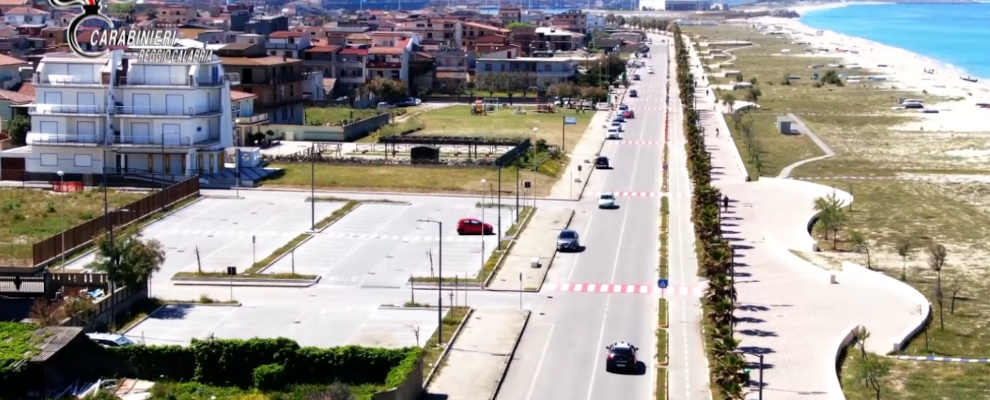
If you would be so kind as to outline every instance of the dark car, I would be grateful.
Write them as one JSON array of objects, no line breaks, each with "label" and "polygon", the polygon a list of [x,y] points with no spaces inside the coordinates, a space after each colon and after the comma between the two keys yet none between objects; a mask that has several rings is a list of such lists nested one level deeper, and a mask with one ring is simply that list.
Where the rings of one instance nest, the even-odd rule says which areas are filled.
[{"label": "dark car", "polygon": [[611,372],[616,370],[628,372],[633,372],[637,370],[638,365],[636,355],[638,348],[626,342],[617,342],[606,347],[607,352],[606,367],[606,372]]},{"label": "dark car", "polygon": [[629,95],[632,98],[634,98],[638,97],[638,92],[635,90],[630,90]]},{"label": "dark car", "polygon": [[595,168],[600,169],[610,169],[610,165],[608,157],[602,156],[598,156],[595,162]]},{"label": "dark car", "polygon": [[557,243],[557,251],[576,251],[580,249],[579,236],[575,230],[566,229],[562,230],[558,236]]}]

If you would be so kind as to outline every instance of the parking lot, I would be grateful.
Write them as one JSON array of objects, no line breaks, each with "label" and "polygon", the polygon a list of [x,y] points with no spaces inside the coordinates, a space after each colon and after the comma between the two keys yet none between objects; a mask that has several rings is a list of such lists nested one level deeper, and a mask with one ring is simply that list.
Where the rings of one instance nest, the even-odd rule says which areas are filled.
[{"label": "parking lot", "polygon": [[156,345],[176,344],[185,345],[192,339],[206,339],[212,335],[218,338],[231,339],[269,338],[284,337],[293,339],[303,346],[330,347],[346,345],[361,345],[394,348],[417,345],[414,329],[419,328],[421,343],[436,330],[437,315],[435,310],[400,309],[380,308],[376,305],[323,305],[301,306],[295,303],[243,306],[168,305],[154,313],[145,320],[126,331],[125,335],[135,342]]},{"label": "parking lot", "polygon": [[[294,269],[296,273],[323,276],[319,285],[336,285],[370,287],[403,287],[410,276],[431,276],[431,271],[428,251],[433,250],[434,268],[439,268],[439,246],[442,238],[444,276],[475,277],[497,243],[498,235],[484,237],[485,247],[484,256],[481,250],[482,236],[459,236],[455,230],[459,218],[472,217],[481,219],[483,210],[486,221],[498,229],[498,213],[496,208],[485,209],[464,205],[448,205],[441,203],[387,204],[365,203],[297,249],[294,254],[283,258],[264,273],[285,273]],[[503,234],[511,224],[513,216],[512,210],[505,207],[501,212]],[[439,233],[437,224],[418,220],[432,219],[443,222],[443,231]]]}]

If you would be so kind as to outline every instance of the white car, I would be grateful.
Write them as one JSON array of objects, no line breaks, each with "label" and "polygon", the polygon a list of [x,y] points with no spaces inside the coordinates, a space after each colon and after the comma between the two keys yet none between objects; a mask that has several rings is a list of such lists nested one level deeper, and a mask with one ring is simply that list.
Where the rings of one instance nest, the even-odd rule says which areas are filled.
[{"label": "white car", "polygon": [[134,345],[135,343],[123,335],[119,334],[105,333],[88,333],[87,337],[98,344],[107,347],[122,347]]},{"label": "white car", "polygon": [[625,124],[617,120],[613,120],[611,124],[610,130],[611,128],[615,128],[618,132],[623,132],[625,131],[624,126]]},{"label": "white car", "polygon": [[598,202],[599,208],[603,209],[606,208],[610,209],[615,207],[615,198],[613,194],[609,192],[604,193],[600,194]]},{"label": "white car", "polygon": [[648,74],[653,74],[655,73],[654,69],[650,68],[648,71]]},{"label": "white car", "polygon": [[619,130],[614,127],[607,130],[607,139],[614,140],[616,140],[621,139],[621,135]]}]

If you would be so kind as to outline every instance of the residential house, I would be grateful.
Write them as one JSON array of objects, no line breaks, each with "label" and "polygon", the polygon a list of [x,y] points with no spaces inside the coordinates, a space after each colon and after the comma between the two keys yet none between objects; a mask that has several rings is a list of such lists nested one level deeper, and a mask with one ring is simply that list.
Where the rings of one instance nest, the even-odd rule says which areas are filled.
[{"label": "residential house", "polygon": [[46,26],[51,23],[51,14],[48,12],[30,7],[15,7],[3,13],[4,22],[8,25],[16,27],[27,24],[28,25],[37,25]]},{"label": "residential house", "polygon": [[158,27],[175,27],[183,25],[192,21],[197,18],[197,15],[194,7],[189,6],[168,5],[170,6],[162,7],[157,10],[156,23]]},{"label": "residential house", "polygon": [[509,36],[509,43],[519,47],[528,56],[532,56],[534,51],[538,50],[536,43],[537,39],[536,28],[532,27],[528,27],[524,28],[517,28],[512,30]]},{"label": "residential house", "polygon": [[0,0],[0,14],[5,14],[11,10],[16,8],[23,7],[30,7],[34,2],[30,0]]},{"label": "residential house", "polygon": [[359,88],[366,83],[365,77],[367,74],[367,69],[366,64],[369,57],[369,46],[362,46],[358,47],[350,47],[342,48],[337,54],[336,62],[337,74],[337,79],[335,87],[337,90],[337,95],[350,95],[354,90]]},{"label": "residential house", "polygon": [[339,46],[333,46],[319,45],[303,50],[301,59],[304,67],[307,72],[316,71],[322,71],[324,78],[333,78],[338,76],[336,64],[336,60],[338,53],[343,49]]},{"label": "residential house", "polygon": [[31,72],[28,69],[30,64],[26,61],[6,55],[0,55],[0,89],[9,90],[19,85],[30,77],[22,78],[24,71]]},{"label": "residential house", "polygon": [[21,114],[27,115],[29,104],[33,103],[35,98],[34,93],[34,88],[32,82],[24,82],[16,91],[0,89],[0,130],[5,132],[10,121],[15,116]]},{"label": "residential house", "polygon": [[469,47],[473,46],[477,43],[477,39],[486,36],[501,36],[506,37],[509,35],[510,31],[506,29],[474,22],[467,22],[463,24],[462,38],[464,47]]},{"label": "residential house", "polygon": [[373,42],[372,38],[369,34],[363,33],[354,33],[346,36],[346,40],[345,44],[349,46],[368,45],[370,46]]},{"label": "residential house", "polygon": [[369,49],[366,75],[367,82],[379,77],[409,82],[409,58],[414,44],[418,44],[418,36],[411,32],[373,32],[371,36],[373,40],[373,46]]},{"label": "residential house", "polygon": [[537,27],[550,22],[550,17],[542,11],[536,10],[526,10],[521,16],[521,22],[527,23]]},{"label": "residential house", "polygon": [[[492,58],[486,57],[478,58],[476,62],[476,75],[478,80],[483,80],[485,75],[500,73],[516,73],[529,79],[527,86],[535,86],[541,90],[545,90],[552,84],[565,82],[575,77],[577,68],[581,57],[540,57]],[[499,56],[503,54],[492,54]]]},{"label": "residential house", "polygon": [[435,89],[447,90],[466,87],[466,85],[470,80],[469,69],[474,64],[475,52],[456,49],[450,49],[443,51],[433,52],[432,55],[435,61],[435,71],[433,85]]},{"label": "residential house", "polygon": [[225,70],[239,73],[239,83],[231,86],[236,90],[257,95],[255,106],[258,111],[268,113],[271,123],[280,124],[294,124],[301,125],[303,121],[303,83],[310,78],[303,73],[302,60],[290,59],[285,56],[278,57],[266,55],[261,44],[234,43],[215,51],[219,55]]},{"label": "residential house", "polygon": [[206,30],[196,35],[196,40],[208,44],[224,44],[236,42],[237,34],[235,32],[217,29],[210,30]]},{"label": "residential house", "polygon": [[540,50],[547,51],[574,51],[580,48],[585,36],[584,34],[568,30],[560,29],[552,27],[540,27],[536,29],[537,38],[535,43]]},{"label": "residential house", "polygon": [[52,48],[67,43],[66,29],[61,27],[50,27],[42,30],[41,33],[41,38],[44,39],[47,48]]},{"label": "residential house", "polygon": [[551,23],[553,27],[580,33],[586,33],[588,15],[579,10],[570,10],[564,13],[554,14],[551,18]]},{"label": "residential house", "polygon": [[150,64],[139,61],[135,54],[116,50],[107,56],[90,59],[67,53],[48,54],[42,60],[33,78],[36,94],[35,103],[30,107],[31,129],[27,135],[27,146],[2,152],[0,157],[24,158],[22,166],[28,179],[52,180],[56,171],[65,171],[67,180],[80,180],[83,174],[101,175],[105,172],[143,175],[167,181],[177,181],[192,175],[219,173],[224,167],[224,149],[233,145],[230,85],[218,59],[205,63],[174,62],[169,65]]},{"label": "residential house", "polygon": [[268,54],[272,56],[282,55],[290,58],[301,59],[301,52],[311,46],[309,33],[292,31],[278,31],[270,34],[265,45]]},{"label": "residential house", "polygon": [[517,7],[500,7],[498,11],[498,15],[504,26],[506,26],[514,22],[522,22],[522,10]]},{"label": "residential house", "polygon": [[253,17],[244,25],[244,32],[249,33],[263,35],[269,35],[275,32],[289,30],[289,22],[287,17],[283,15],[266,15]]},{"label": "residential house", "polygon": [[591,13],[593,14],[587,14],[586,23],[584,31],[585,34],[590,35],[593,31],[598,30],[604,30],[607,26],[605,19],[603,15],[599,14]]},{"label": "residential house", "polygon": [[641,44],[618,38],[600,38],[593,41],[595,48],[604,49],[608,52],[612,52],[616,51],[623,54],[628,54],[640,51]]},{"label": "residential house", "polygon": [[420,20],[397,22],[398,30],[412,32],[416,33],[420,38],[421,45],[430,45],[434,44],[444,46],[451,48],[461,48],[462,44],[463,22],[457,19],[443,18],[429,18]]}]

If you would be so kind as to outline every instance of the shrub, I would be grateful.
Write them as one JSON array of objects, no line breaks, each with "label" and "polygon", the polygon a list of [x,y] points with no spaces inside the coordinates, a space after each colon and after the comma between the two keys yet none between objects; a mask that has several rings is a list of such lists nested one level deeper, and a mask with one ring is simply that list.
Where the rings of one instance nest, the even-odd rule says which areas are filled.
[{"label": "shrub", "polygon": [[286,387],[285,376],[285,366],[278,364],[266,364],[255,368],[252,374],[254,386],[260,390],[265,391],[276,391]]},{"label": "shrub", "polygon": [[156,381],[164,379],[170,381],[188,381],[193,379],[196,366],[196,358],[193,348],[176,345],[166,345],[154,346],[137,345],[106,349],[111,353],[123,359],[133,368],[136,378]]},{"label": "shrub", "polygon": [[247,340],[193,340],[191,347],[195,353],[196,362],[195,375],[197,381],[203,383],[211,385],[249,387],[252,383],[253,369],[262,365],[274,363],[284,365],[291,369],[300,347],[295,341],[286,338],[266,339],[255,338]]}]

